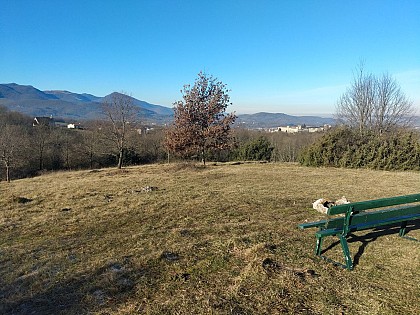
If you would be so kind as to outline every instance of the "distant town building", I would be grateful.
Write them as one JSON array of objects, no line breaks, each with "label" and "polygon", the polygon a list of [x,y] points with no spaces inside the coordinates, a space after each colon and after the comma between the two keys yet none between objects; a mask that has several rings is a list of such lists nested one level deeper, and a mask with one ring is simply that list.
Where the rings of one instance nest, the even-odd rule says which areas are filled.
[{"label": "distant town building", "polygon": [[155,129],[152,127],[148,128],[150,127],[144,127],[146,126],[138,128],[136,130],[139,135],[145,135],[149,133]]},{"label": "distant town building", "polygon": [[69,123],[68,125],[67,123],[67,128],[70,129],[83,129],[80,123]]},{"label": "distant town building", "polygon": [[318,127],[309,126],[303,125],[298,125],[296,126],[284,126],[273,128],[271,128],[267,131],[272,132],[278,132],[293,133],[310,132],[308,133],[318,132],[322,132],[327,130],[331,128],[331,125],[326,125]]},{"label": "distant town building", "polygon": [[33,122],[33,126],[54,126],[55,124],[55,122],[53,118],[51,117],[35,117]]}]

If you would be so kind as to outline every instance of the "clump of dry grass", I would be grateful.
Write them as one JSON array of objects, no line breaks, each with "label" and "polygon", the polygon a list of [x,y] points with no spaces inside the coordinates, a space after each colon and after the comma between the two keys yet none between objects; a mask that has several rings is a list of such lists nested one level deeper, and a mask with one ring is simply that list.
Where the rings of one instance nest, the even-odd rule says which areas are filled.
[{"label": "clump of dry grass", "polygon": [[[311,208],[311,202],[322,197],[335,199],[344,195],[351,201],[363,200],[420,192],[419,173],[311,168],[306,168],[291,164],[262,164],[216,165],[203,168],[187,164],[174,164],[126,168],[122,171],[112,169],[55,173],[36,178],[15,181],[10,184],[0,183],[0,234],[0,313],[25,314],[29,313],[104,314],[264,314],[300,313],[317,314],[418,314],[420,302],[420,264],[418,243],[399,238],[393,230],[359,232],[348,246],[359,262],[351,273],[328,264],[313,255],[314,239],[312,231],[299,231],[296,224],[323,217]],[[340,246],[333,246],[327,255],[338,260],[342,259]],[[420,239],[418,225],[408,234]],[[335,239],[331,238],[324,246],[334,245]],[[143,187],[157,187],[149,192]],[[16,196],[28,201],[21,203]]]}]

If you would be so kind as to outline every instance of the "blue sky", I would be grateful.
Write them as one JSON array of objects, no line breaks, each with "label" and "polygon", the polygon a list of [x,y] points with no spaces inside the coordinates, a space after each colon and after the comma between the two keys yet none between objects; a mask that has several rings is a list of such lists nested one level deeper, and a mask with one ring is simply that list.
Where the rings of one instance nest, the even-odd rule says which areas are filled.
[{"label": "blue sky", "polygon": [[306,1],[302,0],[276,1],[253,0],[171,1],[138,1],[20,0],[3,0],[0,9],[0,83],[15,83],[35,86],[42,90],[55,89],[104,96],[114,91],[126,91],[141,100],[170,107],[174,101],[182,98],[180,91],[184,84],[192,84],[200,70],[216,77],[228,86],[233,105],[227,110],[239,113],[253,113],[261,111],[295,114],[334,114],[336,101],[351,83],[355,67],[363,60],[367,71],[379,75],[386,72],[394,76],[407,96],[411,98],[420,114],[420,1],[396,0]]}]

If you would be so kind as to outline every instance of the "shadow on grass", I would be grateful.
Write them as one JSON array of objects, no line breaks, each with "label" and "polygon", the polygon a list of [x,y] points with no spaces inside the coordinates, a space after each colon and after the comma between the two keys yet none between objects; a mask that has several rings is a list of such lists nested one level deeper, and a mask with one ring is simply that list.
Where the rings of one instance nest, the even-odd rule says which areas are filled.
[{"label": "shadow on grass", "polygon": [[[398,235],[401,225],[402,224],[394,224],[372,229],[369,233],[360,236],[350,233],[347,242],[349,243],[360,242],[362,243],[358,249],[357,253],[353,256],[353,265],[355,266],[359,264],[360,259],[369,243],[376,241],[378,237],[389,235],[396,234]],[[420,220],[415,220],[407,224],[406,231],[404,238],[416,241],[420,241],[407,235],[411,231],[420,229]],[[322,255],[336,246],[340,245],[339,239],[331,244],[321,252]],[[334,263],[340,266],[342,264],[331,261],[331,263]]]},{"label": "shadow on grass", "polygon": [[158,262],[152,261],[142,268],[136,268],[127,260],[121,263],[112,263],[98,269],[91,273],[77,274],[67,281],[61,281],[52,284],[42,279],[42,276],[34,276],[20,277],[10,284],[0,289],[0,314],[86,314],[106,308],[114,308],[123,303],[135,294],[137,285],[148,288],[148,293],[155,292],[158,288],[161,272]]}]

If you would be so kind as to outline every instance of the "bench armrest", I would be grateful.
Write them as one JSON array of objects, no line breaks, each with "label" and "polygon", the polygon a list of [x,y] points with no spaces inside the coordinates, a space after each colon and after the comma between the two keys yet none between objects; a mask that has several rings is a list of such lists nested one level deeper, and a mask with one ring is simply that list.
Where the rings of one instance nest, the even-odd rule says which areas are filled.
[{"label": "bench armrest", "polygon": [[303,223],[298,225],[299,228],[302,229],[312,228],[317,227],[317,228],[326,226],[327,220],[319,220],[321,221],[311,222]]}]

